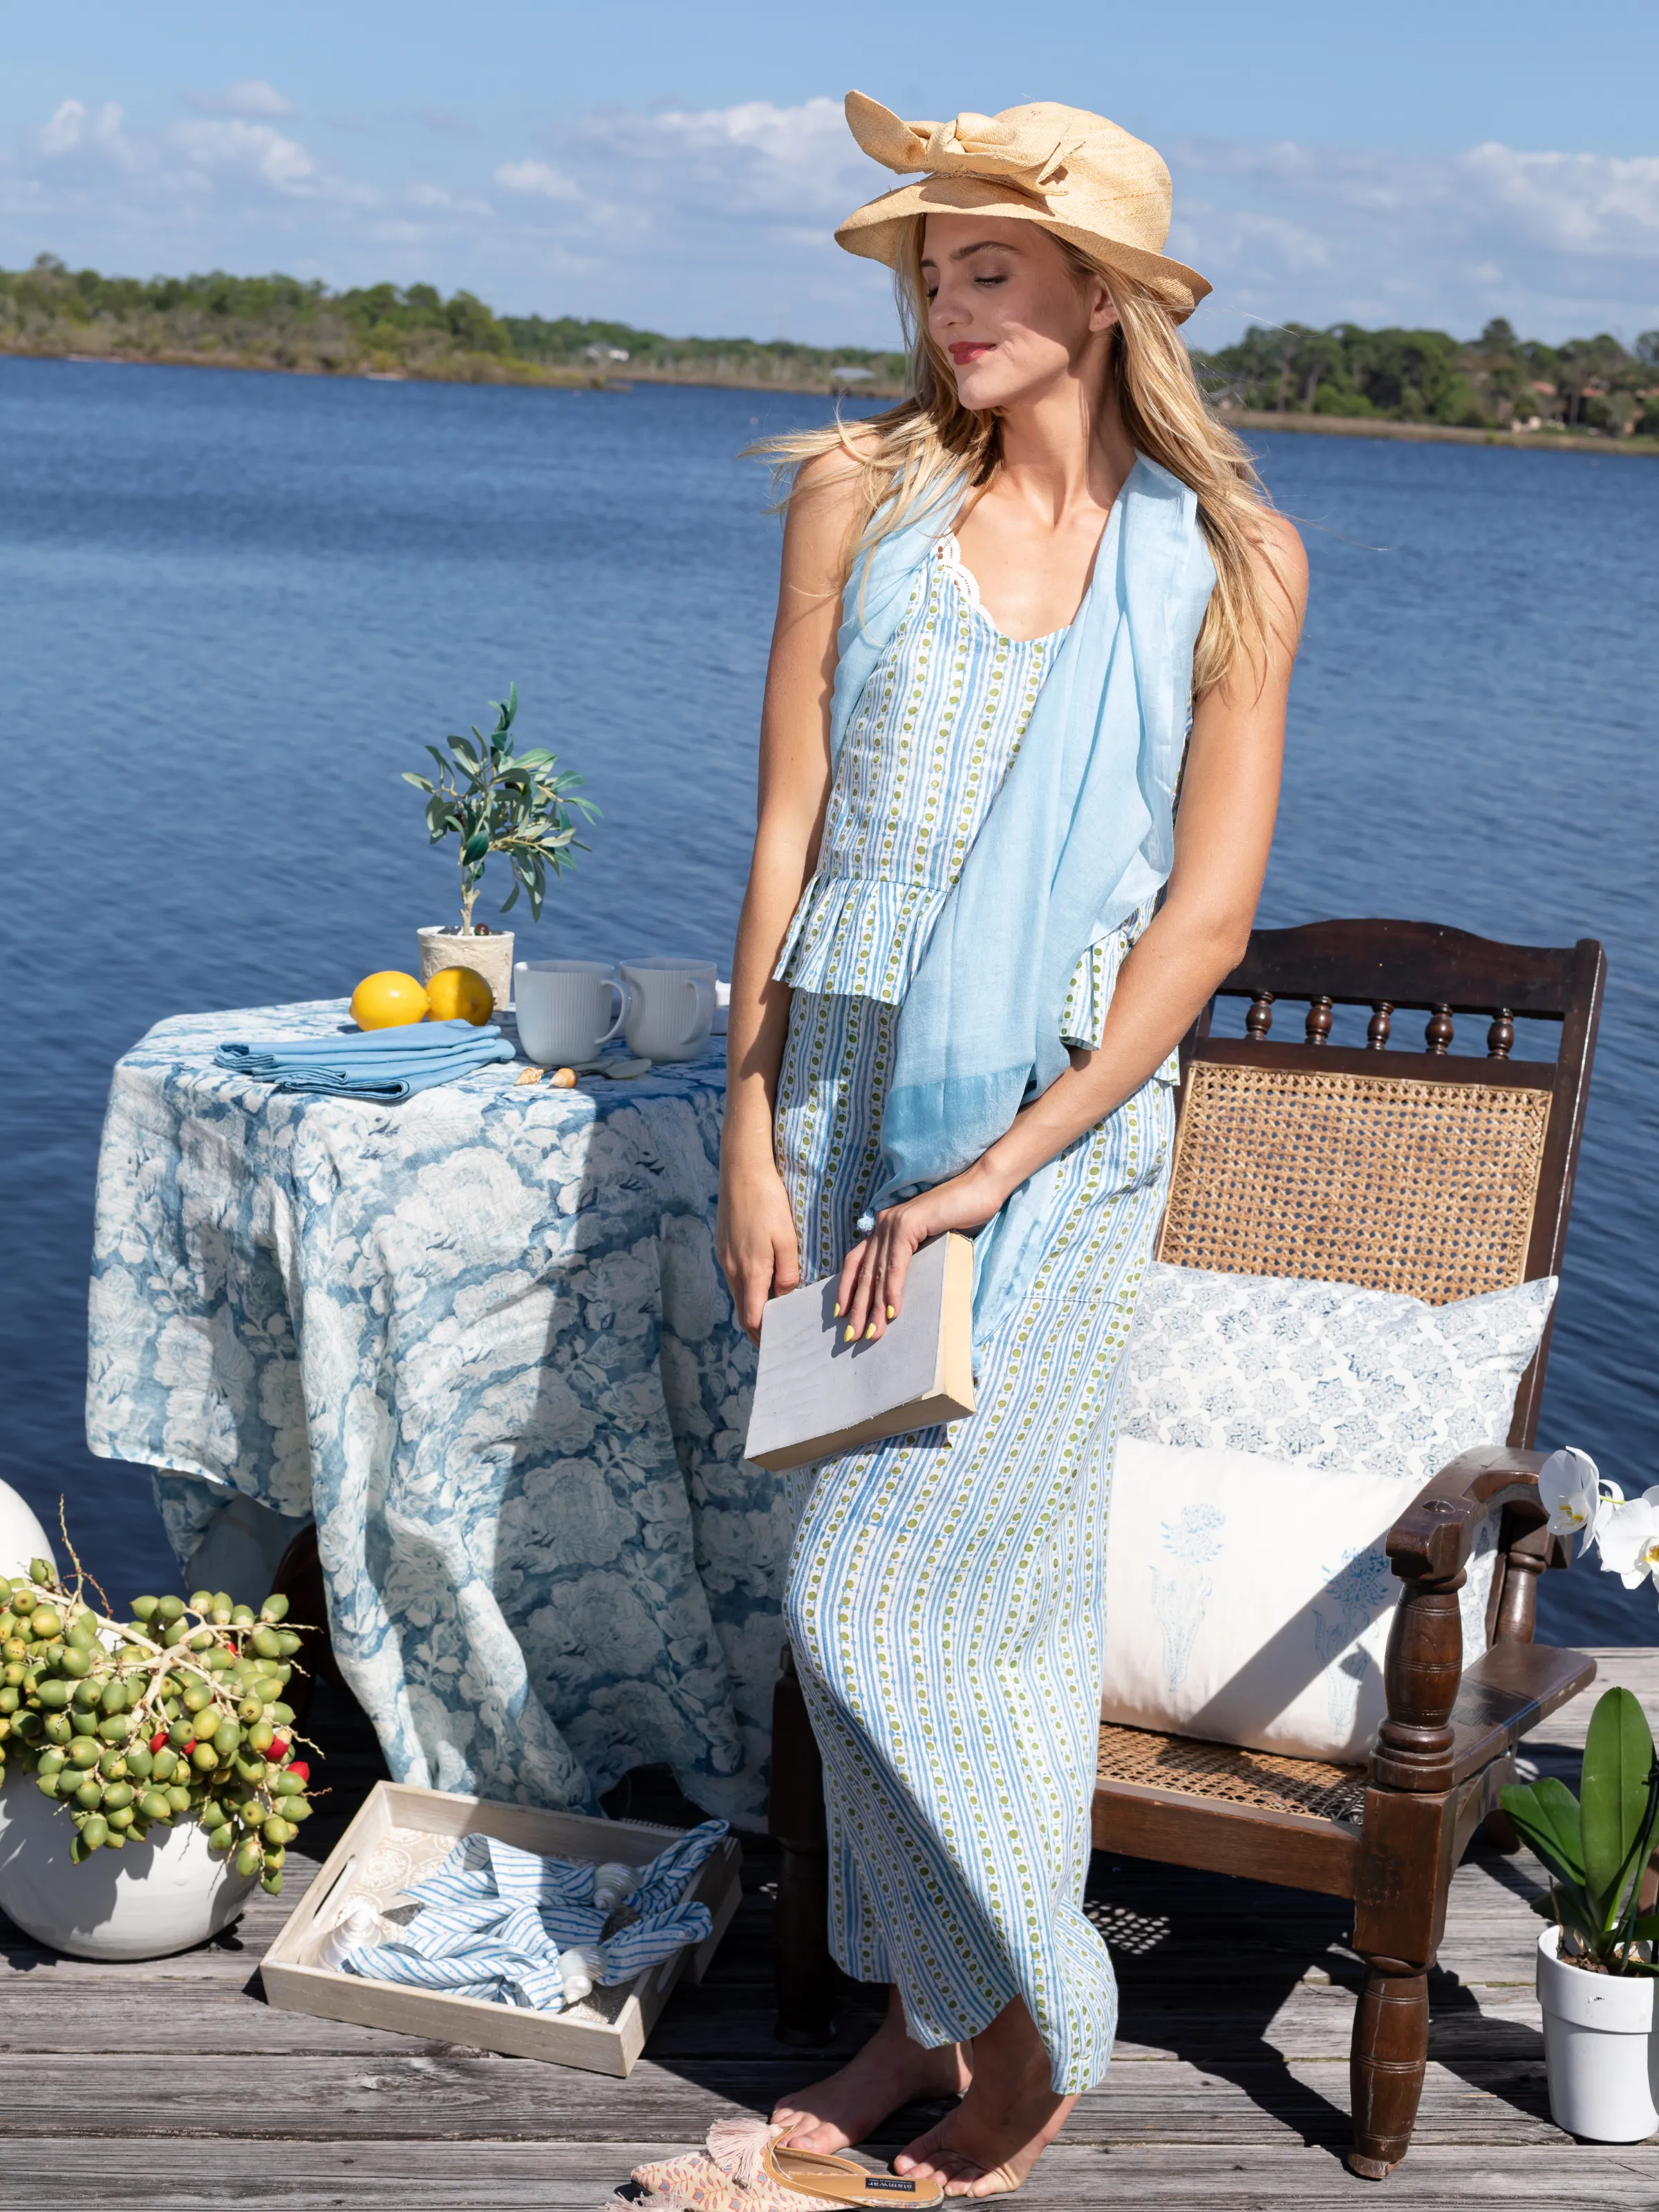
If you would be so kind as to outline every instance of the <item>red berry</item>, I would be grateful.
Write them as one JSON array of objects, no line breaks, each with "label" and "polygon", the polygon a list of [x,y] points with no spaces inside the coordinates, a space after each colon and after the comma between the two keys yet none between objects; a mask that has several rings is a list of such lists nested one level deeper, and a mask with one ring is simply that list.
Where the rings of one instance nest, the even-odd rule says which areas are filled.
[{"label": "red berry", "polygon": [[196,1747],[196,1740],[192,1740],[183,1747],[180,1756],[187,1759]]},{"label": "red berry", "polygon": [[152,1753],[157,1753],[164,1747],[167,1740],[167,1732],[166,1729],[161,1729],[155,1733],[150,1741],[149,1747]]},{"label": "red berry", "polygon": [[277,1732],[273,1736],[269,1755],[271,1761],[279,1764],[287,1755],[290,1747],[288,1738]]},{"label": "red berry", "polygon": [[307,1761],[297,1760],[290,1763],[285,1771],[299,1778],[303,1782],[308,1782],[310,1776],[310,1769]]}]

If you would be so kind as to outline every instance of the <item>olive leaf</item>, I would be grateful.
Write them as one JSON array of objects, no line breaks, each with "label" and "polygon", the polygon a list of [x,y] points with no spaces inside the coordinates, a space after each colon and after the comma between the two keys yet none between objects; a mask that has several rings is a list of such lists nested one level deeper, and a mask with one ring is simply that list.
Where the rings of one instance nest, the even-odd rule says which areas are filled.
[{"label": "olive leaf", "polygon": [[425,746],[440,769],[436,782],[405,771],[402,780],[430,793],[425,811],[429,842],[436,844],[451,836],[459,836],[462,932],[471,934],[473,911],[489,857],[498,853],[508,860],[511,884],[501,912],[510,911],[523,891],[535,919],[539,919],[550,866],[556,876],[574,863],[574,853],[588,849],[577,835],[578,822],[598,819],[598,807],[574,794],[583,780],[573,771],[558,769],[556,755],[540,746],[514,754],[514,729],[519,705],[515,683],[503,702],[491,702],[496,720],[487,735],[472,725],[471,739],[453,733],[448,736],[449,758],[430,742]]}]

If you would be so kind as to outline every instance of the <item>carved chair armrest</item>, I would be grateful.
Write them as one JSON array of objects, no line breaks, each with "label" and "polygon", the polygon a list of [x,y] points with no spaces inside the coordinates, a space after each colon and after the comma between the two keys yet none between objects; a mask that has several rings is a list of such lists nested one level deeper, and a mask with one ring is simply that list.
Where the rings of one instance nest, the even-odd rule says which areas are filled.
[{"label": "carved chair armrest", "polygon": [[1545,1454],[1506,1447],[1481,1447],[1459,1455],[1427,1484],[1389,1531],[1385,1549],[1404,1586],[1391,1628],[1384,1672],[1389,1709],[1372,1759],[1373,1780],[1378,1786],[1416,1791],[1449,1788],[1453,1778],[1455,1732],[1450,1723],[1464,1668],[1459,1595],[1477,1528],[1494,1511],[1502,1513],[1499,1543],[1503,1582],[1498,1589],[1495,1641],[1530,1642],[1537,1574],[1547,1566],[1565,1564],[1568,1555],[1560,1540],[1548,1535],[1536,1480]]}]

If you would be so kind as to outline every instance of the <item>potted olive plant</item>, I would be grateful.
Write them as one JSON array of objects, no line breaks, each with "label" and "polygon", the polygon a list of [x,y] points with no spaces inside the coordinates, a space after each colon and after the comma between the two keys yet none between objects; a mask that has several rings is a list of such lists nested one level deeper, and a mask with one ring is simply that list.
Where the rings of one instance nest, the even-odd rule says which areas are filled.
[{"label": "potted olive plant", "polygon": [[203,1941],[233,1917],[257,1880],[271,1894],[281,1891],[286,1849],[310,1814],[310,1772],[284,1696],[301,1638],[286,1623],[287,1599],[273,1595],[256,1612],[218,1592],[136,1600],[131,1620],[115,1620],[86,1601],[80,1570],[70,1585],[46,1559],[34,1559],[28,1574],[0,1581],[0,1908],[36,1939],[76,1955],[105,1960],[160,1957]]},{"label": "potted olive plant", "polygon": [[404,780],[427,793],[426,819],[431,844],[457,838],[460,884],[460,923],[419,929],[420,979],[423,985],[440,969],[459,965],[472,968],[488,981],[497,1007],[506,1007],[510,997],[514,951],[513,933],[474,922],[474,908],[491,854],[507,858],[513,882],[501,911],[512,909],[523,890],[533,920],[539,920],[549,868],[556,877],[584,847],[578,837],[576,815],[591,821],[598,812],[590,802],[570,795],[583,779],[573,772],[559,770],[556,756],[541,748],[514,753],[513,732],[518,708],[515,684],[505,702],[492,702],[496,724],[487,735],[473,725],[470,738],[452,734],[447,739],[449,755],[428,744],[437,770],[435,778],[405,771]]},{"label": "potted olive plant", "polygon": [[1552,2114],[1559,2125],[1575,2136],[1603,2142],[1638,2142],[1659,2129],[1654,2092],[1659,2060],[1655,2027],[1659,1917],[1639,1910],[1643,1880],[1659,1836],[1659,1761],[1643,1710],[1630,1691],[1615,1687],[1598,1700],[1588,1730],[1578,1798],[1558,1778],[1503,1789],[1503,1809],[1550,1876],[1550,1890],[1534,1907],[1553,1923],[1539,1938],[1536,1986],[1544,2016],[1547,2073]]}]

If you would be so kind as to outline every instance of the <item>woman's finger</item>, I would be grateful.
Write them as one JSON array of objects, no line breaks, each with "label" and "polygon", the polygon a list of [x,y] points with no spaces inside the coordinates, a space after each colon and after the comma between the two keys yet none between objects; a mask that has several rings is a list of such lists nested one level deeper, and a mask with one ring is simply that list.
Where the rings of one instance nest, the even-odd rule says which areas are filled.
[{"label": "woman's finger", "polygon": [[885,1321],[890,1322],[896,1319],[902,1309],[903,1289],[909,1263],[920,1245],[908,1236],[895,1238],[884,1274],[882,1288]]},{"label": "woman's finger", "polygon": [[872,1290],[884,1239],[879,1219],[875,1233],[865,1242],[860,1257],[859,1267],[847,1307],[846,1337],[850,1342],[864,1336],[868,1329],[872,1306]]},{"label": "woman's finger", "polygon": [[844,1260],[838,1281],[836,1294],[836,1317],[844,1321],[849,1312],[859,1273],[867,1240],[861,1239],[851,1247]]}]

